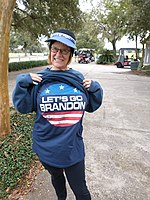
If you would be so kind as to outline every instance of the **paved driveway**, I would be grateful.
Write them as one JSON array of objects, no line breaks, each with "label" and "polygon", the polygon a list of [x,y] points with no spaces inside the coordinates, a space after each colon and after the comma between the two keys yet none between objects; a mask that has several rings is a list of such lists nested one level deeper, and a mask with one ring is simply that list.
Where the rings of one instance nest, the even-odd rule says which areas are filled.
[{"label": "paved driveway", "polygon": [[[104,90],[104,99],[102,107],[94,113],[86,113],[84,121],[84,136],[86,152],[86,172],[88,183],[92,196],[92,200],[150,200],[150,77],[145,76],[133,75],[130,71],[130,69],[118,69],[114,66],[106,66],[91,64],[82,64],[72,63],[71,67],[81,71],[85,76],[87,78],[98,80],[101,84]],[[27,195],[19,199],[21,200],[56,200],[55,194],[51,185],[49,176],[46,171],[42,171],[38,176],[34,184],[34,190]],[[10,95],[14,85],[14,78],[18,72],[11,72],[9,75],[9,81]],[[68,189],[68,200],[73,200],[74,198],[69,188]],[[41,69],[32,69],[28,71],[38,71]]]}]

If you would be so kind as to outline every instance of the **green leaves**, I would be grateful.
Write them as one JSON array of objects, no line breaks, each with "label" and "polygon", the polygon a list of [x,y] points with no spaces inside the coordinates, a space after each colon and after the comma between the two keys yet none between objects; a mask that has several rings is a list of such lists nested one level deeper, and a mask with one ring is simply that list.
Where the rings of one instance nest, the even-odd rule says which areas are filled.
[{"label": "green leaves", "polygon": [[[59,0],[55,1],[51,0],[20,0],[19,3],[17,2],[14,12],[13,21],[12,26],[19,31],[29,33],[32,37],[37,38],[41,35],[44,35],[49,36],[50,33],[57,29],[61,27],[68,28],[75,31],[75,30],[79,30],[82,19],[81,16],[82,12],[79,8],[79,2],[76,0],[69,0],[71,1],[63,0]],[[22,5],[24,6],[20,6],[20,2]]]},{"label": "green leaves", "polygon": [[30,61],[16,62],[9,63],[9,70],[8,68],[9,72],[14,71],[18,71],[23,69],[27,69],[40,66],[44,66],[48,65],[47,60],[40,60],[36,61]]},{"label": "green leaves", "polygon": [[1,198],[7,197],[13,188],[18,184],[20,180],[29,169],[31,162],[35,155],[32,151],[31,144],[32,144],[31,133],[33,122],[34,114],[28,114],[24,115],[17,113],[12,107],[11,109],[11,133],[4,139],[1,138],[0,147],[0,159],[1,161],[0,166],[1,164],[0,180]]},{"label": "green leaves", "polygon": [[97,11],[95,16],[93,16],[95,19],[95,23],[97,23],[97,28],[101,34],[102,36],[102,38],[106,38],[108,41],[112,43],[114,54],[116,53],[116,42],[122,38],[126,31],[126,26],[125,28],[126,20],[125,22],[124,11],[123,13],[119,3],[117,2],[119,1],[104,0],[102,8],[98,10]]},{"label": "green leaves", "polygon": [[125,9],[127,25],[127,30],[131,37],[136,35],[139,36],[140,36],[141,40],[145,42],[148,37],[149,37],[150,33],[150,17],[149,13],[150,7],[150,0],[146,0],[142,1],[138,0],[120,0],[120,4],[123,6],[124,5],[126,5],[126,11]]}]

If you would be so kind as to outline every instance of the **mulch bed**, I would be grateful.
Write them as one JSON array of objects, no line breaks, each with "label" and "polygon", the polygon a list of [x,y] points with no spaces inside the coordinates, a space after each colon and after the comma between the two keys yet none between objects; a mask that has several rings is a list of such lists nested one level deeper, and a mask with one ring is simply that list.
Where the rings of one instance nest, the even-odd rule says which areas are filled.
[{"label": "mulch bed", "polygon": [[143,76],[150,76],[150,71],[142,71],[132,70],[128,73],[133,74]]}]

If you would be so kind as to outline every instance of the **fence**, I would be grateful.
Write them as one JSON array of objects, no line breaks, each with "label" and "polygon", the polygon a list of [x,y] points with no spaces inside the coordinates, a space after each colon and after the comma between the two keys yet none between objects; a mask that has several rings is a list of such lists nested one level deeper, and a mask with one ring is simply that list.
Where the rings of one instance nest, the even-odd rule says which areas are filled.
[{"label": "fence", "polygon": [[26,55],[23,53],[9,53],[9,63],[12,62],[28,61],[33,60],[46,60],[48,58],[48,54],[46,53],[33,53],[32,55],[28,54]]}]

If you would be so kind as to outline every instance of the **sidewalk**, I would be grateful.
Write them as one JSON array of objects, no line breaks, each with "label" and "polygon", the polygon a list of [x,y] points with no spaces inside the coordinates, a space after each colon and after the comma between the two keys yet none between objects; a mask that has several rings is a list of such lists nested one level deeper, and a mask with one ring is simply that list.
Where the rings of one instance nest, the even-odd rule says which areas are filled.
[{"label": "sidewalk", "polygon": [[[150,122],[150,77],[131,74],[129,69],[118,69],[114,66],[104,66],[92,64],[80,64],[73,63],[72,67],[80,71],[88,78],[98,80],[104,89],[104,99],[102,107],[94,113],[86,113],[84,123],[84,137],[86,152],[86,173],[88,186],[92,196],[92,200],[150,200]],[[19,200],[56,200],[56,197],[50,181],[50,176],[44,169],[36,178],[34,183],[33,190],[26,195],[20,198]],[[11,72],[9,75],[9,84],[10,96],[14,87],[16,75],[23,72]],[[68,200],[74,200],[73,194],[68,186]],[[36,68],[27,71],[36,72]]]}]

